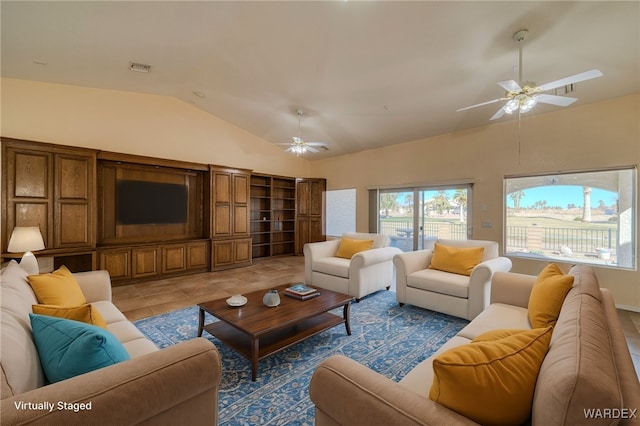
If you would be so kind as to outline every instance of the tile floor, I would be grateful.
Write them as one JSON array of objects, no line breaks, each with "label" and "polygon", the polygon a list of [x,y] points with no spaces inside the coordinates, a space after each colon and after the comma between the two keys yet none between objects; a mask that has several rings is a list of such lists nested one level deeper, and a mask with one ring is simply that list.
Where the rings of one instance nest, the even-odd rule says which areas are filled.
[{"label": "tile floor", "polygon": [[[274,285],[304,281],[304,258],[300,256],[280,257],[255,259],[252,266],[216,272],[211,272],[113,287],[113,302],[131,321],[194,305],[201,302],[256,290],[269,288]],[[619,315],[636,371],[640,378],[640,313],[618,310]]]}]

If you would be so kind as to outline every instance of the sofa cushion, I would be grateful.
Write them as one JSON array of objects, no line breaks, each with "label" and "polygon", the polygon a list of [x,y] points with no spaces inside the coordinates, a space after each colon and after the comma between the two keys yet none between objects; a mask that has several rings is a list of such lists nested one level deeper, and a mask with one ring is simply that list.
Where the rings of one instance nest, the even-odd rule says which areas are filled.
[{"label": "sofa cushion", "polygon": [[497,329],[522,329],[524,330],[531,329],[528,318],[528,313],[526,308],[505,304],[495,303],[490,305],[483,311],[470,323],[463,328],[457,335],[473,340],[484,333]]},{"label": "sofa cushion", "polygon": [[55,305],[33,305],[32,310],[34,314],[45,315],[74,320],[98,326],[104,329],[107,329],[107,325],[97,309],[90,304],[83,304],[83,305],[72,307],[63,307]]},{"label": "sofa cushion", "polygon": [[407,275],[407,286],[420,289],[453,296],[466,299],[468,298],[469,281],[469,277],[464,275],[454,274],[434,269],[423,269]]},{"label": "sofa cushion", "polygon": [[399,382],[399,384],[424,397],[429,398],[430,387],[425,385],[426,382],[428,384],[433,382],[434,373],[432,364],[434,359],[440,354],[448,350],[461,345],[469,344],[471,340],[456,335],[444,343],[433,355],[421,362],[404,376]]},{"label": "sofa cushion", "polygon": [[[567,294],[554,329],[549,351],[541,367],[535,394],[532,416],[533,425],[564,424],[585,424],[585,409],[601,410],[624,407],[616,365],[614,358],[607,321],[600,301],[601,297],[597,280],[591,268],[578,268],[572,270],[575,280],[573,288]],[[589,425],[613,424],[612,418],[588,419]]]},{"label": "sofa cushion", "polygon": [[49,381],[53,383],[130,359],[129,355],[123,346],[113,334],[99,327],[77,321],[42,315],[30,314],[33,333],[43,369]]},{"label": "sofa cushion", "polygon": [[58,270],[48,274],[32,275],[28,277],[30,283],[40,303],[49,305],[68,306],[78,306],[86,303],[85,297],[78,283],[71,273],[65,266],[61,266]]},{"label": "sofa cushion", "polygon": [[574,281],[574,277],[570,275],[565,275],[556,264],[552,263],[544,268],[538,276],[531,291],[528,305],[529,319],[532,327],[537,328],[544,327],[555,324],[563,304],[566,295],[572,286]]},{"label": "sofa cushion", "polygon": [[0,327],[2,339],[0,346],[0,358],[2,362],[2,373],[4,380],[2,384],[2,397],[20,394],[41,387],[46,383],[35,344],[32,337],[30,320],[28,316],[32,305],[38,303],[36,298],[27,280],[27,273],[14,261],[10,261],[7,267],[3,268],[0,274]]},{"label": "sofa cushion", "polygon": [[318,272],[326,274],[345,278],[349,278],[349,273],[350,259],[341,258],[337,257],[328,257],[315,260],[312,266],[314,272]]},{"label": "sofa cushion", "polygon": [[342,237],[340,243],[340,244],[336,253],[336,257],[351,259],[356,253],[372,249],[373,244],[373,240],[357,239],[353,239]]},{"label": "sofa cushion", "polygon": [[492,341],[480,341],[456,347],[441,354],[433,360],[434,379],[429,395],[431,399],[483,425],[505,425],[522,424],[530,417],[531,409],[538,371],[547,351],[551,337],[551,326],[543,329],[524,330],[506,337]]},{"label": "sofa cushion", "polygon": [[107,325],[107,326],[113,323],[123,321],[127,321],[127,319],[124,315],[112,302],[108,301],[97,301],[91,303],[100,313]]},{"label": "sofa cushion", "polygon": [[462,275],[470,275],[474,267],[482,261],[484,251],[484,247],[480,247],[458,248],[444,245],[436,242],[434,246],[431,262],[429,268]]}]

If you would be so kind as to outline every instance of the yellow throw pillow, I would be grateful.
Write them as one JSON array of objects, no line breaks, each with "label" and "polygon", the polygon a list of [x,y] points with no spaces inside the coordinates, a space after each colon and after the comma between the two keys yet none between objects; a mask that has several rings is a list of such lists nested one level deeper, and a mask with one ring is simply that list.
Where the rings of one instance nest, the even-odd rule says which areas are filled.
[{"label": "yellow throw pillow", "polygon": [[482,261],[484,251],[484,247],[462,248],[457,248],[435,243],[431,262],[428,268],[469,276],[474,267]]},{"label": "yellow throw pillow", "polygon": [[488,342],[497,340],[512,336],[512,335],[520,333],[528,330],[524,329],[494,329],[496,330],[491,330],[480,335],[473,339],[471,343],[484,342]]},{"label": "yellow throw pillow", "polygon": [[29,275],[28,279],[33,290],[38,300],[41,304],[62,306],[78,306],[87,303],[84,295],[78,283],[71,273],[64,265],[57,270],[49,274]]},{"label": "yellow throw pillow", "polygon": [[538,276],[533,286],[528,303],[528,314],[530,323],[533,328],[537,328],[555,325],[559,315],[562,305],[567,294],[573,285],[574,277],[570,275],[565,275],[555,263],[549,263]]},{"label": "yellow throw pillow", "polygon": [[355,254],[359,252],[368,250],[372,248],[373,244],[373,240],[355,239],[351,239],[342,237],[336,256],[342,258],[351,259]]},{"label": "yellow throw pillow", "polygon": [[99,311],[92,304],[84,304],[76,307],[65,307],[53,305],[32,305],[32,310],[34,314],[51,316],[79,321],[98,326],[107,330],[107,325]]},{"label": "yellow throw pillow", "polygon": [[539,370],[548,349],[552,327],[541,329],[524,330],[498,340],[477,342],[456,347],[442,353],[433,362],[434,379],[429,395],[430,399],[459,413],[482,425],[509,425],[522,424],[530,417],[535,387]]}]

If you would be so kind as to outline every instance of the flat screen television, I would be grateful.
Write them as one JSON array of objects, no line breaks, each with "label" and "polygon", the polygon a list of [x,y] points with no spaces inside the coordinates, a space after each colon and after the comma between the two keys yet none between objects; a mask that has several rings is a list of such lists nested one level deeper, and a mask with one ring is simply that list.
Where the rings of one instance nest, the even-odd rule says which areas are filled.
[{"label": "flat screen television", "polygon": [[156,224],[178,224],[187,222],[188,189],[186,185],[132,180],[118,180],[116,187],[116,215],[118,224],[123,225]]}]

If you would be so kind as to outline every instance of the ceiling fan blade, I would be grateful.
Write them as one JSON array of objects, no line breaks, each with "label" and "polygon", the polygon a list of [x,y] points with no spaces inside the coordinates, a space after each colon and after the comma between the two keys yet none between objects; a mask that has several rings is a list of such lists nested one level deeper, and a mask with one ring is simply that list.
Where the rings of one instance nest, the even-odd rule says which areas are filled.
[{"label": "ceiling fan blade", "polygon": [[319,150],[315,148],[310,146],[306,146],[306,150],[310,152],[315,153],[319,152]]},{"label": "ceiling fan blade", "polygon": [[541,91],[546,91],[554,89],[563,86],[587,80],[603,76],[603,74],[600,70],[596,69],[591,70],[587,71],[567,77],[551,82],[538,86]]},{"label": "ceiling fan blade", "polygon": [[535,97],[538,102],[555,105],[560,106],[567,106],[573,103],[579,99],[576,98],[568,97],[552,95],[548,94],[539,94]]},{"label": "ceiling fan blade", "polygon": [[325,146],[326,144],[327,143],[319,142],[306,142],[304,143],[308,146]]},{"label": "ceiling fan blade", "polygon": [[518,92],[522,90],[522,89],[518,83],[514,80],[506,80],[508,81],[503,81],[497,82],[498,85],[502,87],[509,92]]},{"label": "ceiling fan blade", "polygon": [[501,118],[506,112],[504,108],[505,107],[501,107],[490,119],[491,120],[495,120]]},{"label": "ceiling fan blade", "polygon": [[455,110],[458,112],[466,110],[477,107],[486,105],[501,101],[507,99],[505,98],[499,98],[497,99],[496,99],[478,104],[458,109],[459,110]]}]

